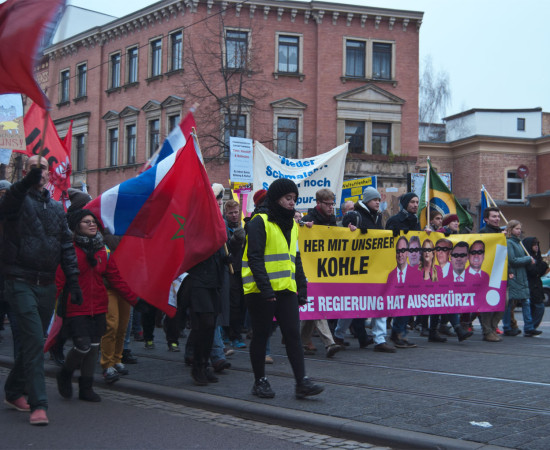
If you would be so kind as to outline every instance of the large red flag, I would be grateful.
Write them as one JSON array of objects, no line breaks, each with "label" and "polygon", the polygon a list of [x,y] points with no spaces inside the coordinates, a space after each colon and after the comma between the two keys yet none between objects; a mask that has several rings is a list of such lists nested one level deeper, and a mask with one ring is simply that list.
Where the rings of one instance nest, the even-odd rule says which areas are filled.
[{"label": "large red flag", "polygon": [[44,27],[52,19],[57,11],[65,2],[61,0],[8,0],[0,6],[0,94],[11,93],[21,93],[26,95],[44,109],[50,105],[48,100],[34,78],[35,56]]},{"label": "large red flag", "polygon": [[184,148],[172,156],[165,158],[174,158],[174,163],[137,214],[113,255],[122,276],[136,293],[150,303],[172,316],[176,313],[176,305],[168,305],[171,284],[180,274],[209,257],[223,246],[227,238],[225,225],[215,198],[206,172],[195,151],[193,139],[189,139]]},{"label": "large red flag", "polygon": [[[24,117],[24,125],[26,137],[26,153],[29,157],[38,154],[42,151],[42,155],[48,160],[50,173],[50,182],[44,187],[49,190],[52,196],[55,200],[62,201],[67,198],[67,191],[70,186],[70,176],[72,169],[70,159],[71,151],[72,129],[72,123],[69,129],[66,137],[63,141],[58,136],[57,131],[48,113],[46,118],[46,111],[33,103]],[[44,121],[46,120],[45,142],[41,151],[41,144],[43,139]]]}]

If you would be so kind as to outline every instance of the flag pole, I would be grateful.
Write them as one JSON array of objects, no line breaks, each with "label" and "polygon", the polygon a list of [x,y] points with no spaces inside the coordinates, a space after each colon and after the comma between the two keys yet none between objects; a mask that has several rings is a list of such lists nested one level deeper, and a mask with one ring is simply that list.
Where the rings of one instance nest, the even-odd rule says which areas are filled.
[{"label": "flag pole", "polygon": [[[498,208],[500,215],[507,225],[509,223],[508,221],[502,212],[498,207],[490,194],[482,184],[482,187],[487,195],[488,198],[490,202],[493,207]],[[520,241],[520,244],[527,256],[531,256],[525,247],[522,241]]]},{"label": "flag pole", "polygon": [[[431,228],[430,219],[430,198],[429,194],[430,190],[429,187],[430,177],[431,165],[431,161],[429,156],[427,156],[428,169],[426,175],[426,190],[425,194],[426,202],[426,216],[427,214],[426,220],[427,226]],[[431,230],[434,231],[438,231],[436,230]]]}]

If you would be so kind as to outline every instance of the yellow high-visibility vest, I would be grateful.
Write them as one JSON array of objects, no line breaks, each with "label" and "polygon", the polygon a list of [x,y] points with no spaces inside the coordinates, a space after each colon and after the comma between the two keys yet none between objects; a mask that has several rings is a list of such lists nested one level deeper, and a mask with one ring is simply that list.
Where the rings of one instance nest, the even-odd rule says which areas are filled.
[{"label": "yellow high-visibility vest", "polygon": [[[265,267],[273,290],[276,291],[289,290],[293,292],[297,292],[297,287],[295,277],[295,265],[298,234],[298,228],[295,222],[291,232],[291,241],[289,245],[282,231],[278,225],[272,222],[268,221],[266,214],[257,214],[263,219],[266,233],[266,242],[264,254]],[[252,272],[248,264],[248,235],[246,241],[242,264],[242,277],[244,294],[256,293],[260,292],[254,280]]]}]

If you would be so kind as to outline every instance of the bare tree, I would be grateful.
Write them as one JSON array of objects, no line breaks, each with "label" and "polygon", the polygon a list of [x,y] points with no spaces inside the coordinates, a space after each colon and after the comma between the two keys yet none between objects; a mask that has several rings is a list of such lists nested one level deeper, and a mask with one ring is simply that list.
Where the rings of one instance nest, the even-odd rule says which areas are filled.
[{"label": "bare tree", "polygon": [[[227,156],[229,152],[229,136],[243,136],[243,130],[247,129],[246,120],[258,121],[261,114],[251,114],[252,110],[258,111],[257,101],[267,97],[271,84],[267,79],[255,56],[262,51],[260,39],[251,40],[254,29],[251,19],[241,18],[236,26],[233,21],[230,28],[226,26],[225,14],[218,14],[216,18],[204,21],[205,33],[189,34],[185,51],[185,65],[192,73],[185,77],[184,91],[187,99],[200,105],[195,114],[197,121],[201,123],[201,147],[206,162]],[[251,129],[258,128],[257,124],[248,124]]]},{"label": "bare tree", "polygon": [[436,140],[445,140],[444,136],[444,127],[441,126],[443,117],[446,115],[446,109],[451,103],[451,92],[449,76],[447,72],[442,70],[436,72],[433,67],[431,56],[427,56],[424,61],[423,68],[420,75],[419,86],[419,105],[420,139],[425,141]]}]

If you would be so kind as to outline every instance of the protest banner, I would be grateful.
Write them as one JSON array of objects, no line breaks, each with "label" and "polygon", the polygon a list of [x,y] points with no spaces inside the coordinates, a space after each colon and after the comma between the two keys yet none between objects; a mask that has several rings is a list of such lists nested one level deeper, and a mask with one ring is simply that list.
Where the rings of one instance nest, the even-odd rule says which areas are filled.
[{"label": "protest banner", "polygon": [[506,297],[507,258],[506,241],[503,234],[474,234],[445,236],[441,233],[409,232],[405,235],[395,236],[391,231],[379,230],[370,230],[365,234],[345,228],[317,226],[310,228],[300,226],[299,235],[300,254],[308,283],[308,303],[300,308],[301,320],[343,318],[358,318],[498,311],[504,310]]},{"label": "protest banner", "polygon": [[[341,197],[342,187],[348,143],[343,144],[327,152],[310,158],[298,159],[291,159],[272,152],[260,143],[255,140],[254,145],[254,190],[267,189],[272,182],[279,178],[287,178],[292,180],[297,184],[299,191],[299,196],[296,206],[296,210],[305,211],[316,206],[315,195],[316,191],[322,188],[331,189],[335,194],[337,200]],[[248,198],[247,210],[251,213],[254,209],[252,196]]]},{"label": "protest banner", "polygon": [[230,179],[232,182],[251,183],[253,182],[253,143],[251,139],[235,137],[230,137]]},{"label": "protest banner", "polygon": [[6,94],[0,96],[0,149],[17,150],[26,150],[25,135],[23,121],[23,106],[21,94]]},{"label": "protest banner", "polygon": [[344,181],[342,187],[342,194],[340,199],[340,203],[337,204],[338,212],[341,215],[340,207],[343,203],[350,200],[355,203],[361,200],[362,198],[363,191],[366,187],[370,186],[376,189],[377,187],[377,176],[372,176],[368,177],[353,179],[349,179]]}]

